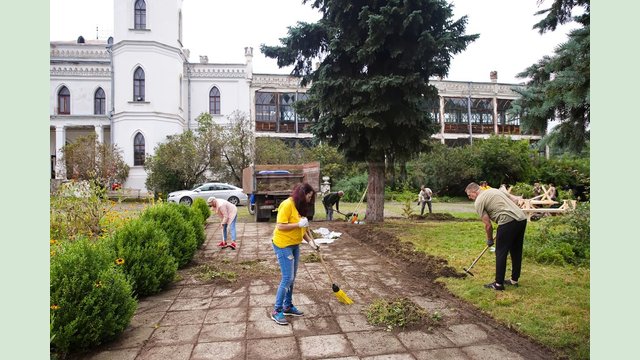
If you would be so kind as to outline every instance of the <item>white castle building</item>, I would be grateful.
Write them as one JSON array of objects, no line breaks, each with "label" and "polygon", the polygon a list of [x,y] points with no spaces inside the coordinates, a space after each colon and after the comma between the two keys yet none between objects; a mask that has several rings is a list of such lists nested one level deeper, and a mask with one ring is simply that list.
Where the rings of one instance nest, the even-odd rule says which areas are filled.
[{"label": "white castle building", "polygon": [[[207,56],[200,56],[199,62],[189,62],[189,52],[182,44],[182,0],[114,0],[114,35],[107,40],[85,40],[82,36],[73,41],[51,41],[50,46],[50,147],[52,178],[66,179],[65,167],[61,160],[62,146],[95,131],[99,141],[117,145],[131,169],[124,187],[145,190],[146,173],[143,167],[145,155],[152,154],[156,146],[169,136],[194,128],[197,115],[208,111],[217,123],[224,124],[231,113],[237,110],[247,113],[255,124],[255,135],[291,138],[313,137],[305,128],[308,122],[297,116],[291,104],[304,98],[307,89],[300,87],[298,78],[282,74],[254,74],[252,64],[253,48],[245,48],[245,63],[223,64],[209,63]],[[478,83],[437,80],[430,81],[439,89],[440,101],[431,111],[440,125],[440,132],[433,136],[444,142],[472,137],[486,137],[492,134],[509,134],[516,138],[541,139],[537,134],[525,135],[520,133],[518,119],[511,119],[506,113],[511,101],[519,96],[511,89],[517,85],[497,83],[497,74],[491,73],[491,82]],[[471,106],[467,107],[467,99],[471,99]]]}]

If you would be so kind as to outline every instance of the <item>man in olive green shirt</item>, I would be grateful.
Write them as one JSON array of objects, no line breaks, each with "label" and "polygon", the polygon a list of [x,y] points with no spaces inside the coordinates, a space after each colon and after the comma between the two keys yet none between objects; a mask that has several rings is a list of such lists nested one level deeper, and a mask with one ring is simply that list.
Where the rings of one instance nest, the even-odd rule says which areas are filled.
[{"label": "man in olive green shirt", "polygon": [[[486,243],[488,247],[494,244],[492,221],[497,223],[498,227],[496,234],[496,269],[495,282],[485,285],[485,287],[497,290],[504,290],[504,283],[517,286],[521,270],[523,243],[527,220],[525,213],[503,192],[492,188],[484,190],[473,181],[466,187],[465,191],[470,199],[475,201],[474,205],[477,212],[484,224],[486,235]],[[511,278],[505,282],[506,265],[508,253],[511,257],[512,267]]]}]

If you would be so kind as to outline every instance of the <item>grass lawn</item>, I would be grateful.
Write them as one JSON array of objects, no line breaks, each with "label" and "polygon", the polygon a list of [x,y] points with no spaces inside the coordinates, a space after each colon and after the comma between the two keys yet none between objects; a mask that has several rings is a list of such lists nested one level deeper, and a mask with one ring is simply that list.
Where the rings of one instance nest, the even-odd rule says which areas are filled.
[{"label": "grass lawn", "polygon": [[[527,259],[525,250],[519,288],[508,287],[504,292],[493,291],[483,288],[483,284],[493,281],[495,273],[495,260],[493,253],[487,252],[476,264],[472,270],[475,276],[461,279],[447,278],[440,279],[451,292],[473,304],[499,321],[539,341],[571,359],[589,359],[590,325],[590,273],[588,268],[567,267],[537,264]],[[463,267],[468,267],[484,248],[484,230],[481,221],[461,222],[434,222],[408,223],[407,220],[391,219],[385,221],[383,227],[397,236],[403,241],[410,241],[415,245],[416,249],[446,259],[451,266],[463,272]],[[529,222],[526,232],[536,231],[537,222]],[[454,214],[458,217],[473,218],[475,213]],[[510,276],[510,260],[507,267],[507,276]]]}]

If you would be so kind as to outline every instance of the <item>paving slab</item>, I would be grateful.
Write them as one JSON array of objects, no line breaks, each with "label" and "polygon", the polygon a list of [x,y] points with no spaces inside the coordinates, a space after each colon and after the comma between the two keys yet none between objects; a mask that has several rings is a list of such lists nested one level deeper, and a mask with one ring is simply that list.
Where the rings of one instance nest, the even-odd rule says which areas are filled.
[{"label": "paving slab", "polygon": [[351,343],[355,351],[358,356],[365,356],[391,354],[406,353],[407,349],[402,344],[395,335],[390,332],[383,330],[379,330],[375,331],[355,332],[345,333]]},{"label": "paving slab", "polygon": [[192,350],[194,346],[193,344],[183,344],[185,345],[165,346],[156,346],[143,348],[141,352],[136,358],[136,360],[165,360],[169,359],[174,360],[190,360]]},{"label": "paving slab", "polygon": [[190,360],[209,360],[213,359],[228,360],[245,360],[245,349],[242,341],[226,341],[224,342],[198,343],[193,350]]},{"label": "paving slab", "polygon": [[247,359],[281,360],[296,359],[300,358],[300,354],[296,342],[296,337],[290,336],[286,337],[271,339],[253,339],[247,340]]},{"label": "paving slab", "polygon": [[306,359],[310,359],[342,356],[347,355],[354,355],[355,353],[349,341],[344,334],[335,334],[331,335],[319,335],[303,337],[300,338],[300,345],[302,356]]}]

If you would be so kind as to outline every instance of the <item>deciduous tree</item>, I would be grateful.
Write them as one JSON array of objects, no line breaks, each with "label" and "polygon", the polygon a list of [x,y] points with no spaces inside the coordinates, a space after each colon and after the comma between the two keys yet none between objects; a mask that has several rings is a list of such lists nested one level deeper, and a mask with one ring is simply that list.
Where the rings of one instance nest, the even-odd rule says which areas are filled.
[{"label": "deciduous tree", "polygon": [[223,132],[221,127],[213,122],[209,113],[203,113],[197,118],[198,126],[195,131],[187,131],[180,134],[168,136],[167,141],[158,145],[154,151],[154,155],[147,157],[144,167],[148,175],[145,184],[146,188],[152,190],[156,193],[166,193],[177,190],[190,188],[197,183],[204,181],[208,172],[215,173],[220,173],[223,169],[221,158],[223,143],[222,136]]},{"label": "deciduous tree", "polygon": [[223,154],[224,160],[227,166],[227,177],[237,184],[242,184],[242,170],[247,167],[252,163],[255,149],[255,142],[253,130],[253,124],[248,114],[236,109],[228,118],[229,122],[229,126],[224,129],[224,139]]},{"label": "deciduous tree", "polygon": [[125,162],[122,156],[122,151],[115,145],[98,142],[96,133],[79,138],[72,143],[65,145],[62,150],[68,178],[79,180],[93,180],[104,188],[116,182],[120,183],[125,181],[128,175],[129,167]]}]

